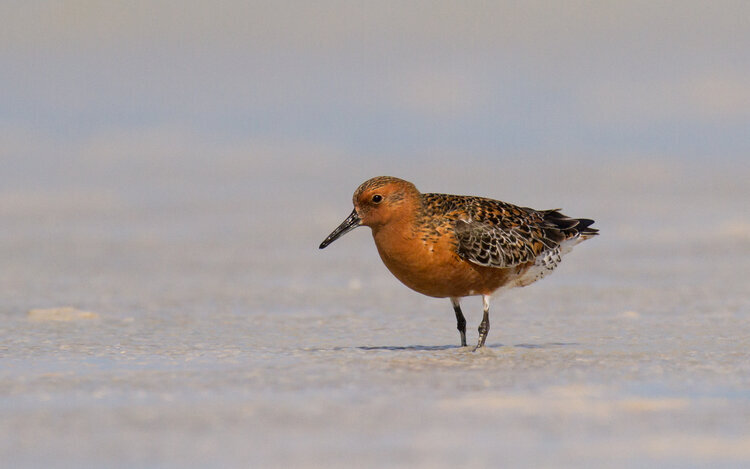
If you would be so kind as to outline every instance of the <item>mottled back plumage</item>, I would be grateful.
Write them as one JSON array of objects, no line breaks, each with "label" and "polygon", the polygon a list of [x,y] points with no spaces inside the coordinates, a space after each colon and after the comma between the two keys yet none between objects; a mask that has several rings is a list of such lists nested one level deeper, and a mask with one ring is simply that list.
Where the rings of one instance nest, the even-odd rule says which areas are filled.
[{"label": "mottled back plumage", "polygon": [[570,218],[560,213],[559,209],[540,211],[495,200],[479,197],[429,193],[422,195],[423,216],[432,222],[422,223],[438,234],[446,230],[453,230],[457,242],[456,251],[463,259],[481,266],[507,268],[534,261],[548,253],[553,255],[563,241],[582,236],[584,238],[596,235],[598,230],[589,227],[594,220]]}]

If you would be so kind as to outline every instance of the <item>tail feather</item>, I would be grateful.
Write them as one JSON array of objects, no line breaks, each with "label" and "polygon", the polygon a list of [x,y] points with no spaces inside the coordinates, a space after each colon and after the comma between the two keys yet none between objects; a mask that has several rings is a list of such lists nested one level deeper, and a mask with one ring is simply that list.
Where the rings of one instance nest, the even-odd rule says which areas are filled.
[{"label": "tail feather", "polygon": [[599,230],[589,226],[594,223],[594,220],[582,218],[583,219],[577,219],[578,223],[579,222],[576,228],[581,236],[585,239],[598,235]]},{"label": "tail feather", "polygon": [[545,222],[549,223],[554,230],[558,230],[563,236],[563,238],[568,239],[580,235],[584,240],[597,235],[599,230],[590,226],[595,222],[591,219],[581,218],[571,218],[561,213],[559,208],[552,210],[547,210],[542,212],[543,216]]}]

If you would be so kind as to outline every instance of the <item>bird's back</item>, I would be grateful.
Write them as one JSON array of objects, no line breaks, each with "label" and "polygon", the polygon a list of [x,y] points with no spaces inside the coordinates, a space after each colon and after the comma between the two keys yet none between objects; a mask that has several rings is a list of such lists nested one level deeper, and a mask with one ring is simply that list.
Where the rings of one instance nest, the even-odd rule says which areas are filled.
[{"label": "bird's back", "polygon": [[507,268],[535,261],[546,256],[563,254],[567,247],[597,234],[598,230],[590,227],[594,220],[567,217],[557,209],[541,211],[487,198],[444,194],[427,193],[422,195],[422,213],[418,225],[422,226],[423,236],[445,232],[452,232],[456,239],[456,251],[463,259],[481,266]]}]

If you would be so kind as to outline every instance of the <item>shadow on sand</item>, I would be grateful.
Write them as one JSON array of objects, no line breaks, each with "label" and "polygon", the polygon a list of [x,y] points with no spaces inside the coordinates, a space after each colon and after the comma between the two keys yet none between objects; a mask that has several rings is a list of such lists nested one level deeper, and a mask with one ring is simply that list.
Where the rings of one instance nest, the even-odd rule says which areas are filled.
[{"label": "shadow on sand", "polygon": [[[458,345],[410,345],[408,346],[361,346],[356,348],[360,350],[380,351],[384,350],[393,351],[434,351],[466,348],[473,351],[473,346],[462,347]],[[552,342],[541,344],[525,344],[527,343],[513,345],[512,347],[530,349],[543,349],[573,346],[580,345],[577,343]],[[506,345],[499,343],[493,344],[486,344],[485,348],[499,348],[504,347]]]}]

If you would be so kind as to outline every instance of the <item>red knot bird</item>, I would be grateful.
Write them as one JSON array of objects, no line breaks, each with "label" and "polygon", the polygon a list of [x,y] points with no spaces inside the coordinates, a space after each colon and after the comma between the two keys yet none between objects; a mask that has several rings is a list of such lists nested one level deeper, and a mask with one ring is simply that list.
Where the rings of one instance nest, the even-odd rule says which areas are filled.
[{"label": "red knot bird", "polygon": [[319,245],[321,250],[346,233],[361,225],[369,226],[381,259],[394,276],[411,289],[431,297],[450,298],[455,313],[462,346],[466,346],[466,321],[460,307],[461,297],[481,295],[483,300],[483,318],[478,328],[479,334],[476,350],[484,346],[489,329],[489,301],[492,294],[501,289],[529,285],[553,271],[573,246],[598,234],[591,219],[566,217],[558,210],[536,210],[482,197],[427,193],[420,193],[412,183],[393,177],[381,176],[368,180],[358,187],[353,196],[354,211]]}]

